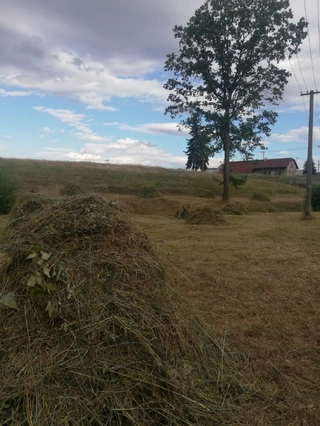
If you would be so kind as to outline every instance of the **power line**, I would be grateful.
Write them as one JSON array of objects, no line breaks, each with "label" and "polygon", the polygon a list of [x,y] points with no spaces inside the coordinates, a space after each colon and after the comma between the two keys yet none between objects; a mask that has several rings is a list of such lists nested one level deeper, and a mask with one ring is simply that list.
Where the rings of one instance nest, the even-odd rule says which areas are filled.
[{"label": "power line", "polygon": [[303,73],[300,61],[298,55],[296,54],[297,61],[299,66],[300,71],[305,87],[306,91],[308,91],[308,89]]},{"label": "power line", "polygon": [[[310,56],[314,82],[315,88],[316,92],[317,90],[317,84],[315,76],[314,64],[313,60],[311,44],[309,28],[307,26],[307,33],[309,48],[309,52]],[[319,50],[320,48],[320,30],[319,11],[319,0],[317,0],[318,29],[319,41]],[[318,122],[320,125],[319,116],[320,116],[318,99],[316,97],[316,104],[317,112]],[[307,22],[308,22],[307,8],[306,1],[307,0],[304,0],[305,17]],[[313,137],[316,139],[315,133],[313,131]]]},{"label": "power line", "polygon": [[318,28],[318,38],[319,52],[320,50],[320,15],[319,0],[317,0],[317,12]]},{"label": "power line", "polygon": [[[315,77],[314,65],[313,61],[311,45],[310,34],[308,26],[307,29],[307,35],[308,39],[309,49],[310,56],[312,69],[314,82],[315,86],[316,91],[317,89],[317,85]],[[306,22],[308,22],[307,9],[306,4],[306,0],[304,0],[304,4],[305,14]]]},{"label": "power line", "polygon": [[[288,57],[289,62],[292,72],[293,75],[299,88],[300,92],[301,93],[302,93],[302,89],[296,74],[293,67],[289,54]],[[308,119],[308,117],[305,102],[304,97],[301,97],[303,102],[304,109],[306,118],[307,121]],[[301,72],[302,74],[302,69]],[[303,74],[302,75],[303,77]],[[304,78],[303,79],[304,81]]]}]

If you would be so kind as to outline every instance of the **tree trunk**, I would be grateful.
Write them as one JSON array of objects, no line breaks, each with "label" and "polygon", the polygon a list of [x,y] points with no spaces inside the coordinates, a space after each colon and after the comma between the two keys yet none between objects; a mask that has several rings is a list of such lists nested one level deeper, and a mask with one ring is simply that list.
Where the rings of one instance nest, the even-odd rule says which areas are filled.
[{"label": "tree trunk", "polygon": [[223,197],[223,201],[227,203],[229,202],[230,198],[230,193],[229,189],[230,185],[230,138],[229,130],[230,128],[229,119],[229,109],[227,109],[225,113],[225,122],[224,143],[224,176]]}]

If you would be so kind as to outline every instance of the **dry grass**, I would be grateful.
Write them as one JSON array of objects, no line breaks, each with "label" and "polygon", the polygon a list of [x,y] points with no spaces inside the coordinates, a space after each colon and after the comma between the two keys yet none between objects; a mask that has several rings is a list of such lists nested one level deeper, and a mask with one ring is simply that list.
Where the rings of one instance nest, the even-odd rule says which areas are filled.
[{"label": "dry grass", "polygon": [[[255,388],[261,398],[257,406],[261,410],[253,424],[264,426],[271,425],[297,425],[315,426],[320,424],[320,374],[319,370],[320,300],[319,276],[320,272],[319,253],[320,249],[319,228],[320,215],[315,212],[313,221],[302,221],[298,213],[283,213],[228,217],[229,226],[222,228],[202,225],[195,228],[177,220],[159,217],[135,216],[138,222],[154,240],[176,267],[176,282],[179,289],[208,321],[217,335],[225,333],[228,345],[246,353],[250,358],[255,380]],[[181,275],[188,278],[181,286]]]},{"label": "dry grass", "polygon": [[[108,202],[94,195],[86,195],[72,198],[33,214],[17,228],[11,227],[7,234],[7,258],[0,269],[0,313],[1,317],[0,350],[0,425],[71,425],[150,426],[165,425],[178,426],[243,424],[245,417],[254,418],[253,409],[248,414],[249,400],[255,397],[249,387],[251,379],[246,358],[230,352],[225,346],[224,339],[216,339],[212,332],[172,288],[173,281],[149,241],[148,237],[131,223],[114,202]],[[17,309],[4,309],[2,296],[11,294],[16,301]]]},{"label": "dry grass", "polygon": [[[250,211],[249,215],[228,216],[228,226],[190,225],[173,217],[180,207],[210,206],[219,211],[225,206],[219,201],[220,182],[213,182],[213,193],[217,198],[199,198],[201,186],[203,195],[210,192],[212,177],[195,173],[171,172],[162,177],[162,170],[138,168],[112,167],[74,164],[72,168],[59,163],[40,165],[41,176],[34,176],[39,164],[28,164],[25,170],[20,165],[12,175],[19,174],[27,190],[34,187],[43,194],[59,198],[59,191],[65,181],[84,182],[106,194],[113,193],[115,206],[122,204],[151,239],[151,246],[161,253],[161,270],[166,269],[166,279],[157,275],[159,255],[145,267],[160,285],[160,289],[168,283],[190,302],[198,313],[210,326],[210,341],[219,351],[213,355],[226,360],[226,373],[235,374],[227,386],[217,387],[217,382],[206,383],[205,398],[212,397],[211,404],[215,413],[211,419],[190,421],[192,425],[303,426],[318,426],[320,422],[320,370],[319,361],[320,311],[319,262],[320,242],[319,233],[320,213],[313,213],[314,221],[301,221],[303,189],[288,185],[285,180],[259,177],[249,178],[245,186],[232,195],[232,202],[239,201]],[[73,387],[67,399],[61,398],[54,411],[66,403],[72,416],[75,402],[81,401],[80,413],[91,411],[92,424],[98,424],[96,408],[107,395],[97,390],[104,376],[94,380],[92,365],[100,358],[86,341],[72,340],[69,332],[63,337],[64,353],[57,345],[62,337],[57,330],[53,342],[46,328],[41,328],[41,338],[35,346],[37,358],[33,358],[28,336],[32,337],[38,320],[47,327],[48,313],[13,321],[14,311],[9,322],[18,328],[13,336],[11,331],[4,338],[2,317],[8,318],[8,311],[0,311],[1,319],[0,356],[2,364],[2,379],[7,373],[3,361],[9,362],[7,355],[9,347],[11,365],[24,365],[15,375],[0,381],[0,397],[3,397],[3,383],[13,390],[7,404],[11,407],[20,407],[13,386],[19,385],[23,390],[30,414],[26,426],[45,423],[36,423],[35,416],[39,409],[39,396],[48,398],[45,407],[49,408],[52,385],[54,398],[58,398],[59,386],[70,380]],[[163,392],[159,401],[158,384],[150,383],[145,387],[140,383],[132,385],[127,401],[133,404],[132,394],[136,399],[136,408],[149,407],[148,415],[154,415],[156,407],[150,403],[155,400],[171,414],[174,405],[181,409],[180,399]],[[81,279],[94,264],[94,252],[89,250],[86,258],[81,253],[83,265],[71,274],[82,289],[92,288],[92,280]],[[130,291],[130,302],[120,290],[121,311],[127,325],[133,329],[136,337],[147,329],[128,317],[128,308],[136,291]],[[96,312],[95,326],[90,328],[88,319],[81,325],[70,318],[70,329],[91,339],[96,330],[102,336]],[[140,184],[157,185],[161,176],[161,196],[153,199],[142,199],[135,195]],[[188,326],[184,322],[183,333],[172,337],[174,341],[191,332],[192,338],[188,340],[188,352],[194,353],[194,334],[201,334],[206,327]],[[106,249],[108,261],[113,260],[123,273],[125,286],[127,281],[117,244]],[[167,335],[168,322],[160,321],[159,326],[147,336],[156,341]],[[146,305],[144,294],[155,297],[143,280],[135,308]],[[154,357],[143,344],[139,366],[153,365]],[[183,424],[180,419],[162,421],[146,418],[138,424]],[[75,307],[89,311],[86,299],[82,294],[67,316],[75,313]],[[178,302],[180,296],[175,295],[168,305],[180,313],[189,311]],[[0,264],[7,265],[13,257],[3,250],[8,247],[1,241]],[[111,390],[118,399],[124,382],[109,382]],[[77,363],[72,377],[58,372],[60,367],[66,371],[74,359]],[[59,246],[63,256],[68,253],[75,243],[66,239],[63,247]],[[174,365],[175,374],[185,375],[190,366],[189,361],[182,367]],[[271,198],[270,202],[250,199],[257,192],[266,194]],[[146,388],[151,396],[144,406],[139,399]],[[86,377],[79,375],[80,367],[91,365]],[[48,387],[40,395],[37,386],[47,380]],[[123,425],[137,424],[131,419],[120,418]],[[201,363],[211,362],[207,353],[200,357]],[[102,302],[95,298],[95,312],[99,311]],[[94,268],[92,277],[106,276]],[[83,417],[77,424],[88,424],[88,418]],[[0,216],[0,228],[5,225],[6,218]],[[185,346],[178,343],[179,358]],[[141,265],[139,251],[134,265]],[[237,357],[239,352],[244,354],[246,363]],[[43,374],[42,366],[50,367],[47,375]],[[134,177],[136,185],[125,187]],[[200,372],[195,369],[189,371],[192,377]],[[247,374],[247,367],[252,368],[252,379]],[[21,412],[12,410],[10,414],[20,416]],[[23,425],[19,420],[7,424]],[[61,424],[57,410],[56,425]],[[132,240],[126,240],[130,252]],[[162,306],[162,296],[155,301]],[[81,242],[87,249],[88,240]],[[171,408],[166,405],[171,397]],[[25,380],[27,370],[29,379]],[[102,359],[100,365],[106,364]]]}]

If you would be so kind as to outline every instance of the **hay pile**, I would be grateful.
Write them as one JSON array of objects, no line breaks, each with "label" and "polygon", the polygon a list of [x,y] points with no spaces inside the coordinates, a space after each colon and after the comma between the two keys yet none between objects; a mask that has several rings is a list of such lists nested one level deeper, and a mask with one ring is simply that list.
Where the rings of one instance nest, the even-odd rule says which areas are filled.
[{"label": "hay pile", "polygon": [[224,206],[223,211],[224,214],[233,215],[245,215],[249,214],[249,212],[247,208],[243,203],[239,202],[235,201],[237,202],[228,203]]},{"label": "hay pile", "polygon": [[193,425],[212,425],[235,424],[243,390],[239,383],[238,364],[215,340],[211,334],[190,311],[170,287],[163,267],[145,234],[141,232],[113,205],[94,195],[74,197],[32,216],[8,237],[9,261],[0,270],[0,425],[108,425],[112,426]]},{"label": "hay pile", "polygon": [[44,197],[38,194],[28,194],[18,198],[11,211],[9,215],[9,222],[7,228],[11,233],[10,229],[19,226],[24,222],[28,221],[31,215],[36,214],[41,211],[54,204],[55,202],[50,198]]},{"label": "hay pile", "polygon": [[176,211],[175,216],[180,219],[185,219],[186,223],[194,225],[214,225],[216,226],[227,225],[227,221],[224,219],[222,211],[216,209],[209,205],[197,205],[193,206],[187,205],[180,205],[179,209]]}]

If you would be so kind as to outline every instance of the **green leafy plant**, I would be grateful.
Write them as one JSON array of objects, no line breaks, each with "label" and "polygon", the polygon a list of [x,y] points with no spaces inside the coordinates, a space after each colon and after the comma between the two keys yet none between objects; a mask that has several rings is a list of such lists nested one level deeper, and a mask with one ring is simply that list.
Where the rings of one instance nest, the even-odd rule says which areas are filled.
[{"label": "green leafy plant", "polygon": [[143,198],[154,198],[158,197],[159,194],[157,188],[154,186],[144,186],[140,188],[137,195]]},{"label": "green leafy plant", "polygon": [[0,214],[8,214],[11,210],[16,200],[18,192],[18,186],[17,182],[11,179],[5,174],[1,171],[0,172]]},{"label": "green leafy plant", "polygon": [[43,251],[40,246],[35,246],[32,252],[28,255],[27,260],[36,259],[36,264],[39,268],[39,270],[34,271],[29,277],[27,281],[27,286],[31,289],[30,296],[33,299],[40,297],[46,294],[50,294],[56,290],[56,285],[52,282],[50,280],[52,277],[50,270],[50,266],[48,260],[50,259],[51,253],[47,253]]},{"label": "green leafy plant", "polygon": [[313,211],[320,211],[320,185],[314,185],[312,186],[311,199],[311,206]]}]

